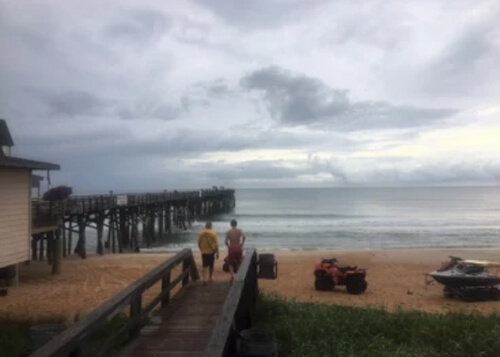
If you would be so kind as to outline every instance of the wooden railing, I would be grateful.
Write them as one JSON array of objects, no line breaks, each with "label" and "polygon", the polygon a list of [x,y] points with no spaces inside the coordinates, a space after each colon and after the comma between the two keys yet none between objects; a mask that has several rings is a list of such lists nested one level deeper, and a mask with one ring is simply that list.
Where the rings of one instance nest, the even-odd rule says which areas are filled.
[{"label": "wooden railing", "polygon": [[257,271],[257,255],[256,250],[252,249],[245,252],[245,257],[233,282],[223,308],[222,315],[218,318],[204,355],[207,357],[219,357],[233,356],[237,355],[236,348],[237,333],[252,326],[251,319],[252,309],[254,308],[258,294]]},{"label": "wooden railing", "polygon": [[[172,290],[180,283],[184,286],[189,283],[189,279],[198,280],[199,276],[191,249],[184,249],[173,257],[153,270],[145,276],[139,279],[120,293],[106,302],[83,319],[79,321],[54,338],[42,347],[31,354],[30,357],[40,357],[78,355],[78,350],[83,349],[93,333],[103,327],[113,318],[119,316],[124,309],[130,306],[130,312],[127,321],[114,331],[111,337],[107,338],[105,343],[100,345],[98,349],[92,356],[108,356],[119,340],[123,342],[124,336],[128,339],[137,334],[148,321],[153,310],[160,303],[162,308],[169,304]],[[161,292],[150,302],[144,307],[142,301],[143,292],[161,280]],[[182,271],[175,279],[171,280],[172,270],[182,263]]]},{"label": "wooden railing", "polygon": [[[216,198],[226,196],[234,196],[234,190],[228,189],[222,190],[207,190],[174,192],[146,193],[133,193],[100,195],[74,195],[68,198],[64,203],[64,208],[65,214],[79,213],[88,212],[111,209],[123,206],[134,206],[155,204],[159,204],[171,201],[181,201],[193,199],[208,198]],[[62,201],[53,203],[40,200],[33,200],[32,205],[34,218],[37,215],[47,215],[58,216],[62,213],[63,207]]]}]

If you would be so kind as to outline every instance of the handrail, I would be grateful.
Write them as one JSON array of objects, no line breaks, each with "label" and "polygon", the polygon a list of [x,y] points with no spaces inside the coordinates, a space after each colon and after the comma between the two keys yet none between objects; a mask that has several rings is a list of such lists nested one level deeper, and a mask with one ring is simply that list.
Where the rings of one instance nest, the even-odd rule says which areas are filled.
[{"label": "handrail", "polygon": [[[66,356],[83,344],[90,335],[120,313],[126,306],[130,304],[130,317],[125,326],[112,336],[104,348],[99,351],[101,355],[107,355],[108,350],[113,347],[112,342],[127,332],[137,333],[146,323],[149,318],[149,313],[161,302],[162,308],[169,304],[170,292],[181,281],[183,288],[189,281],[189,277],[193,280],[199,280],[199,275],[191,249],[184,249],[173,257],[130,285],[84,318],[71,326],[39,349],[33,352],[30,357]],[[142,307],[142,296],[145,291],[159,281],[161,279],[161,291],[146,307]],[[171,270],[182,263],[182,274],[171,282]]]},{"label": "handrail", "polygon": [[202,190],[195,191],[174,191],[150,193],[130,193],[116,194],[116,193],[96,195],[73,195],[62,201],[51,202],[38,199],[32,199],[32,227],[52,225],[56,225],[59,219],[72,215],[85,214],[132,207],[165,205],[166,204],[179,205],[189,205],[190,203],[195,205],[216,200],[225,200],[234,201],[234,190],[230,189],[210,190]]},{"label": "handrail", "polygon": [[257,254],[255,249],[245,250],[245,256],[231,287],[224,305],[222,314],[217,320],[207,347],[203,356],[210,357],[223,357],[236,355],[234,348],[237,333],[246,328],[251,327],[250,312],[255,304],[258,293],[257,274]]},{"label": "handrail", "polygon": [[[170,201],[181,201],[193,199],[217,198],[223,196],[229,196],[234,195],[234,190],[230,189],[222,190],[208,190],[172,192],[144,193],[132,193],[100,195],[73,195],[66,199],[66,210],[70,211],[73,209],[79,210],[106,209],[116,208],[121,206],[118,202],[118,197],[127,197],[127,203],[122,206],[144,205],[164,203]],[[57,210],[61,210],[61,202],[51,202],[35,199],[31,204],[38,209],[42,209],[49,211],[53,207]]]}]

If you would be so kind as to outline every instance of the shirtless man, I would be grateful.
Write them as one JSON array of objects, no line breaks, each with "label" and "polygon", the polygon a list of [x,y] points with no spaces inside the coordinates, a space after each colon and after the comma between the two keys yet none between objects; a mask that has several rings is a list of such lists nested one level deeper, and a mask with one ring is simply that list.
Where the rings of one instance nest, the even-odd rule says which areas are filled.
[{"label": "shirtless man", "polygon": [[237,227],[237,221],[233,219],[230,224],[231,224],[231,229],[227,231],[225,241],[225,243],[228,248],[228,264],[230,268],[229,270],[231,274],[231,282],[234,278],[234,274],[238,271],[239,266],[241,263],[243,255],[242,249],[244,245],[246,238],[242,230]]}]

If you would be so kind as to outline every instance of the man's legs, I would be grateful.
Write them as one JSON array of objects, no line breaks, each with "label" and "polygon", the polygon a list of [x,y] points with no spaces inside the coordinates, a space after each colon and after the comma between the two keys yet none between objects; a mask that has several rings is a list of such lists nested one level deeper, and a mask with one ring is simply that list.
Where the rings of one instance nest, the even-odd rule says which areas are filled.
[{"label": "man's legs", "polygon": [[214,255],[212,254],[203,254],[202,257],[202,275],[203,283],[205,286],[207,281],[206,279],[207,270],[208,270],[208,274],[209,280],[208,280],[210,283],[213,279],[214,261]]},{"label": "man's legs", "polygon": [[214,268],[214,264],[212,263],[209,267],[209,281],[210,283],[213,279],[212,280]]},{"label": "man's legs", "polygon": [[236,273],[237,273],[242,257],[242,250],[240,246],[230,246],[228,250],[228,259],[229,269],[231,276],[230,281],[232,282]]},{"label": "man's legs", "polygon": [[208,259],[206,254],[202,254],[202,275],[203,285],[206,285],[206,272],[209,267],[208,263]]}]

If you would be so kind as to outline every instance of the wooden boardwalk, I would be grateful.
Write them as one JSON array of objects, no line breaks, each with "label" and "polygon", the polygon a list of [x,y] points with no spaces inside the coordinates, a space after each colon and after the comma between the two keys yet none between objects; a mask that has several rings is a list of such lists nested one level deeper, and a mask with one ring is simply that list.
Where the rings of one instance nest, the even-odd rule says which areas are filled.
[{"label": "wooden boardwalk", "polygon": [[[30,353],[29,357],[66,357],[78,355],[97,357],[108,356],[126,341],[130,342],[119,351],[121,356],[185,356],[230,357],[236,355],[238,332],[251,327],[252,313],[258,294],[257,252],[253,249],[245,250],[244,258],[232,284],[227,281],[212,282],[205,286],[199,280],[199,274],[191,249],[184,249],[129,286],[40,347]],[[153,299],[145,303],[142,295],[152,287],[161,282],[161,289]],[[109,330],[109,321],[120,316],[126,320],[117,328]],[[96,345],[95,338],[104,331],[109,331],[105,341],[100,341]],[[158,315],[150,316],[159,306]],[[128,314],[121,314],[128,309]]]},{"label": "wooden boardwalk", "polygon": [[199,281],[193,281],[183,289],[159,315],[151,319],[150,323],[141,329],[140,333],[124,350],[121,355],[125,357],[138,356],[142,357],[151,356],[203,356],[206,349],[217,319],[222,313],[224,304],[230,288],[229,282],[214,282],[205,286]]}]

